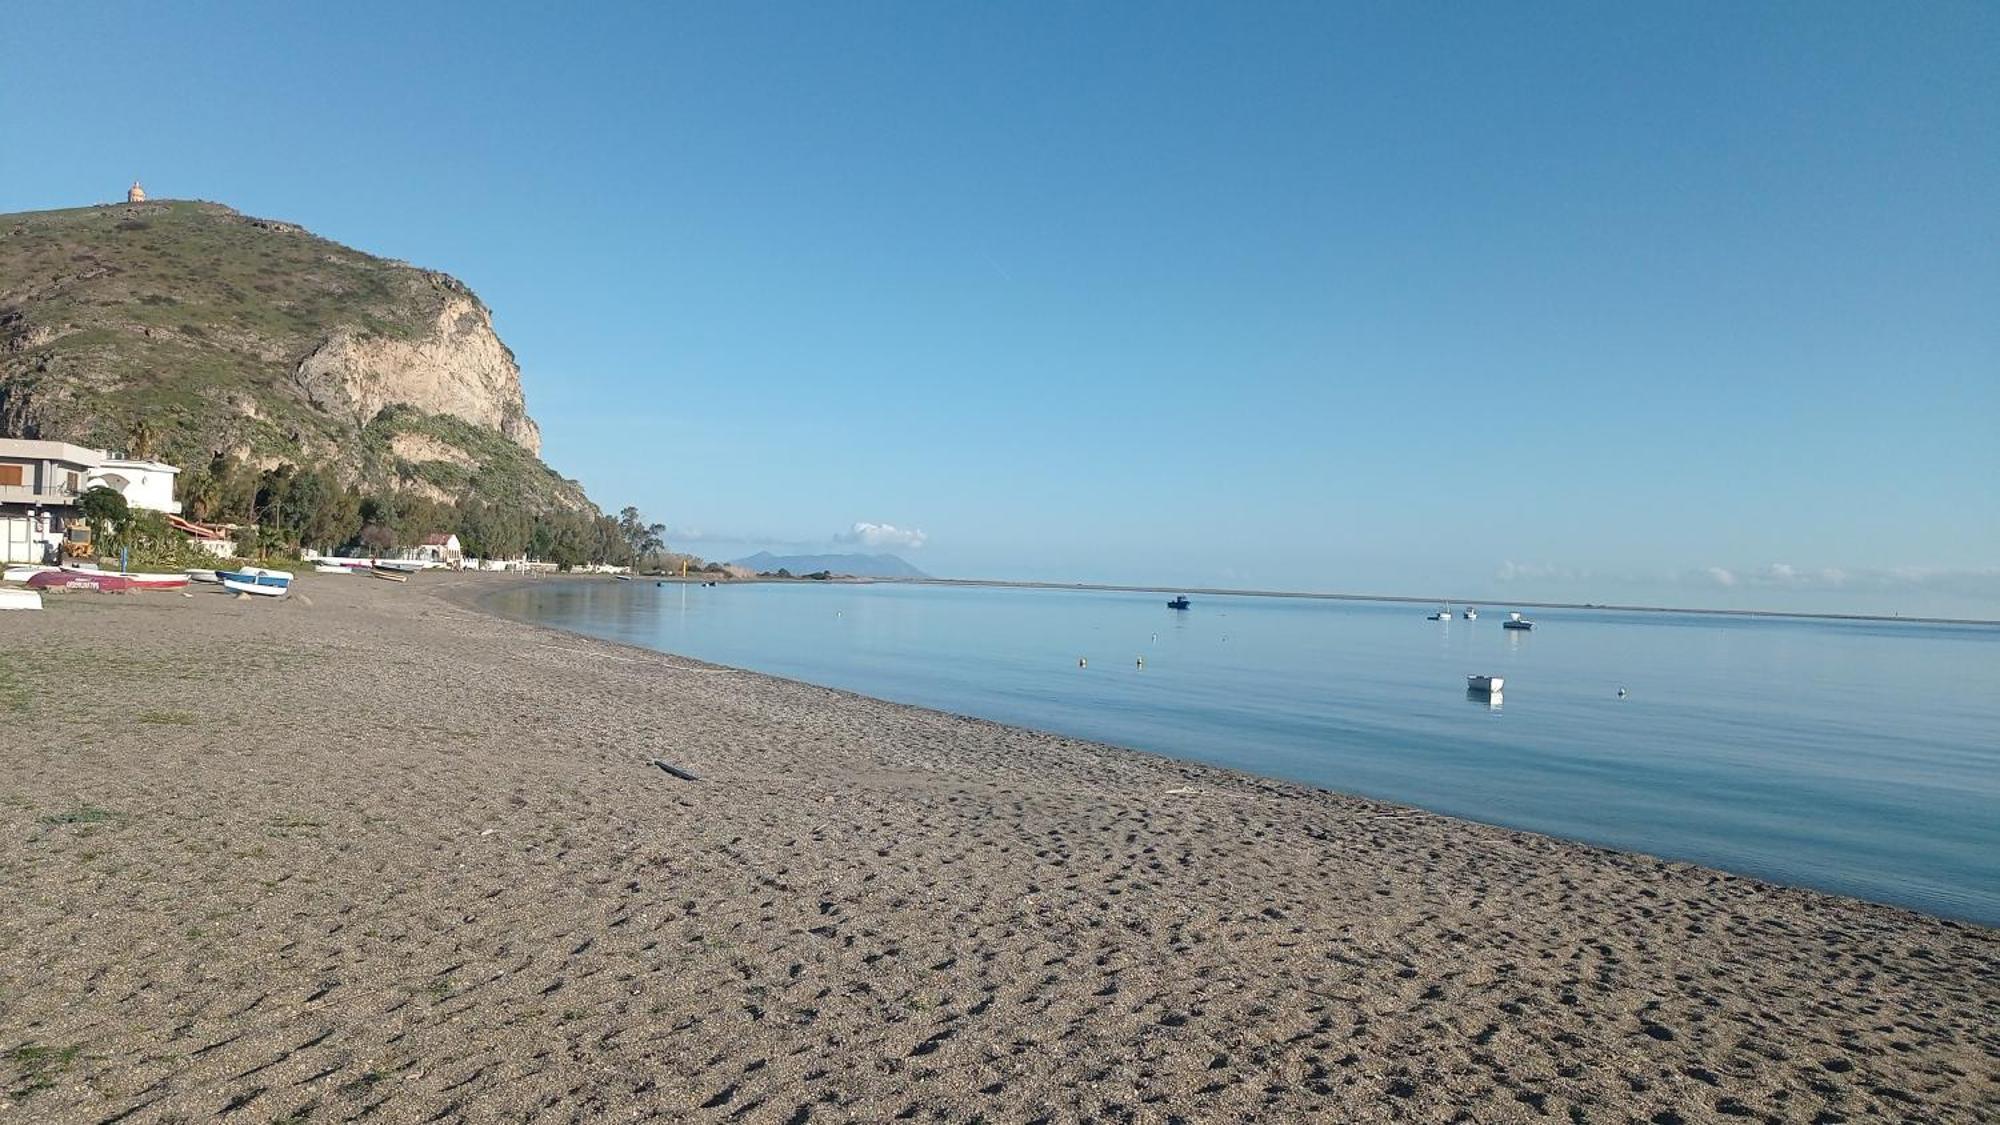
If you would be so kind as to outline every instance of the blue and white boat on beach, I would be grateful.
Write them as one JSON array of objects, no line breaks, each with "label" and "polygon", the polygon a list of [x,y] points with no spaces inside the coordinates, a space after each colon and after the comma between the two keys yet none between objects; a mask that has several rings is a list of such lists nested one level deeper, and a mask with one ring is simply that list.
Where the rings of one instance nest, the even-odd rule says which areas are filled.
[{"label": "blue and white boat on beach", "polygon": [[239,571],[218,571],[217,576],[224,588],[233,592],[261,596],[282,597],[287,595],[293,579],[293,573],[256,567],[246,567]]}]

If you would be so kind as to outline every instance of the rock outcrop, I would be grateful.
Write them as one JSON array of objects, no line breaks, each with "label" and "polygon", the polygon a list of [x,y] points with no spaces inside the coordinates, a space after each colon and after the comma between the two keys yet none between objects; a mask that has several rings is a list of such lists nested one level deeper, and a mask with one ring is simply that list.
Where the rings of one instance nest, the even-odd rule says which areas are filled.
[{"label": "rock outcrop", "polygon": [[452,296],[440,307],[430,333],[411,341],[337,330],[297,364],[295,378],[308,399],[324,409],[349,413],[364,424],[390,405],[406,405],[426,413],[454,416],[477,426],[497,431],[532,454],[540,454],[540,429],[527,413],[518,367],[512,354],[494,332],[489,311],[468,296]]}]

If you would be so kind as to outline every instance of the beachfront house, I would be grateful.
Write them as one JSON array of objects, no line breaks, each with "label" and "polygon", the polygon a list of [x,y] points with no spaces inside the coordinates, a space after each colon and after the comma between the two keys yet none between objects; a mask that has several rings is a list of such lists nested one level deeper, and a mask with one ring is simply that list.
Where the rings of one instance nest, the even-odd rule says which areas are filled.
[{"label": "beachfront house", "polygon": [[52,558],[75,512],[76,498],[83,492],[86,474],[104,458],[102,452],[62,442],[21,439],[0,439],[0,560],[9,563],[41,563]]},{"label": "beachfront house", "polygon": [[85,474],[84,487],[108,487],[122,494],[130,507],[173,515],[182,514],[182,503],[174,499],[175,480],[181,470],[175,466],[152,460],[104,457]]},{"label": "beachfront house", "polygon": [[421,544],[414,549],[410,557],[428,564],[455,567],[463,565],[464,557],[460,541],[454,533],[433,533],[425,537]]},{"label": "beachfront house", "polygon": [[77,499],[95,486],[109,488],[121,494],[132,508],[178,515],[183,507],[173,496],[178,467],[152,460],[113,457],[104,451],[58,441],[0,438],[0,561],[34,563],[50,561],[71,525],[82,526],[76,511]]}]

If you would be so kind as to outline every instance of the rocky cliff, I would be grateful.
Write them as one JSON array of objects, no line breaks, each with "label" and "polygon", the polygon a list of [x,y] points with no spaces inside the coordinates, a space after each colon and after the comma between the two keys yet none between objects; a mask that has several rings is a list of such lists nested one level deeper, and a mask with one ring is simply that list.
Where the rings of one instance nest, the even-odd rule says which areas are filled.
[{"label": "rocky cliff", "polygon": [[539,462],[540,430],[529,416],[514,356],[494,332],[490,312],[472,291],[453,277],[365,254],[281,222],[250,218],[217,203],[156,201],[0,216],[0,436],[56,438],[118,450],[143,431],[165,458],[192,465],[224,452],[259,464],[294,463],[328,468],[359,488],[412,489],[446,500],[468,495],[545,510],[587,507],[580,489]]}]

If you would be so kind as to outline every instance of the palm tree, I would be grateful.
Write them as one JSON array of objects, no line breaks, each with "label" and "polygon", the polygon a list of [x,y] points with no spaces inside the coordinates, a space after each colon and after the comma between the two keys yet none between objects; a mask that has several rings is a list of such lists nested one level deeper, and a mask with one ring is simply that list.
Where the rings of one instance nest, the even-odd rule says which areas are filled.
[{"label": "palm tree", "polygon": [[152,426],[143,417],[130,423],[127,437],[128,455],[135,460],[152,460],[156,435]]}]

